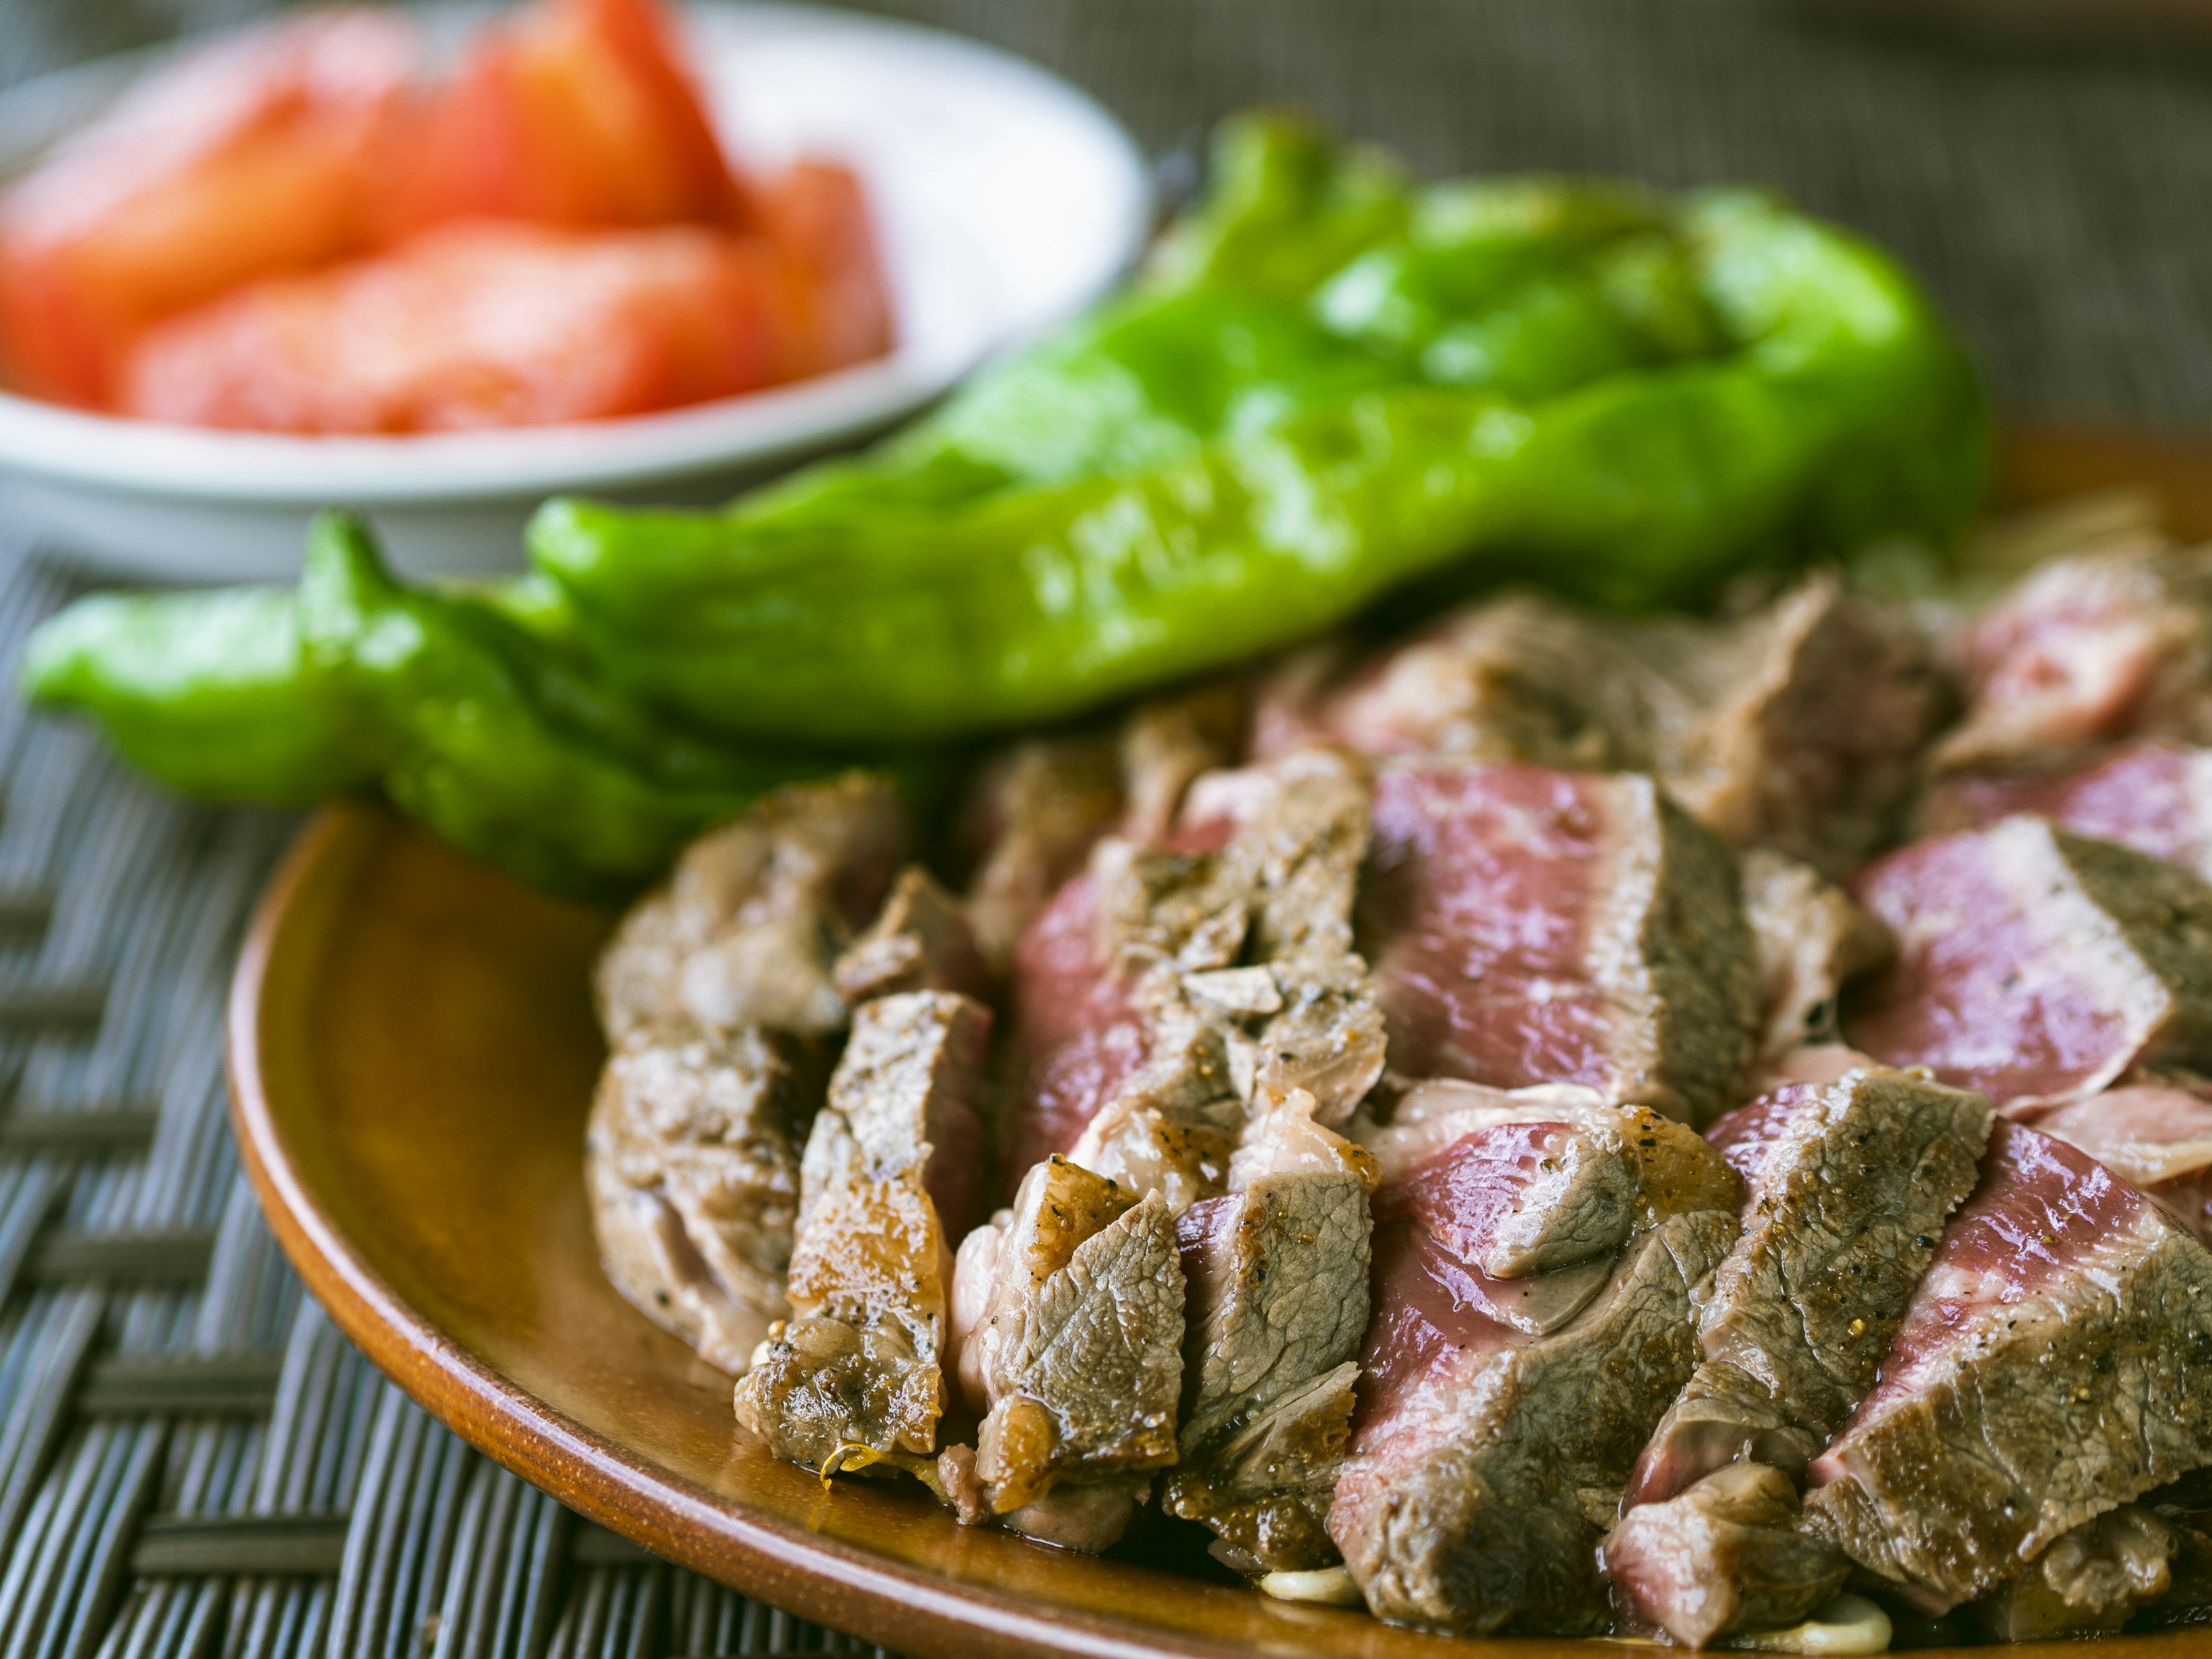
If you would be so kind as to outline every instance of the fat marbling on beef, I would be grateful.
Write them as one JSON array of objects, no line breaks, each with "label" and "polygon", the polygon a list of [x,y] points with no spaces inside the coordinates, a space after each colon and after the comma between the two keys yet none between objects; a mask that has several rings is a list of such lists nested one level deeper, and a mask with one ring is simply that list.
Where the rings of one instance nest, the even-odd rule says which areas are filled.
[{"label": "fat marbling on beef", "polygon": [[1293,662],[1263,706],[1256,726],[1262,746],[1334,740],[1376,755],[1440,755],[1474,761],[1656,774],[1669,793],[1733,847],[1770,846],[1835,873],[1847,869],[1887,837],[1919,748],[1944,710],[1946,694],[1924,644],[1909,626],[1820,573],[1753,615],[1734,622],[1602,618],[1539,595],[1515,594],[1474,605],[1329,686],[1310,657]]},{"label": "fat marbling on beef", "polygon": [[1839,1552],[1796,1529],[1797,1487],[1808,1463],[1870,1387],[1947,1218],[1973,1186],[1992,1117],[1985,1098],[1879,1066],[1850,1072],[1831,1084],[1790,1086],[1714,1124],[1708,1137],[1746,1179],[1742,1236],[1696,1297],[1699,1364],[1640,1456],[1625,1498],[1626,1513],[1603,1547],[1617,1601],[1632,1617],[1698,1647],[1734,1631],[1797,1624],[1839,1589],[1851,1565]]},{"label": "fat marbling on beef", "polygon": [[1741,1182],[1695,1133],[1647,1109],[1613,1108],[1588,1090],[1561,1086],[1510,1092],[1451,1082],[1420,1085],[1399,1102],[1391,1123],[1364,1133],[1383,1182],[1375,1198],[1374,1296],[1352,1443],[1329,1516],[1329,1530],[1372,1611],[1392,1621],[1456,1634],[1602,1632],[1609,1620],[1595,1551],[1640,1448],[1696,1363],[1690,1291],[1717,1265],[1735,1235]]},{"label": "fat marbling on beef", "polygon": [[1712,835],[1674,805],[1650,776],[1427,762],[1388,767],[1376,777],[1373,848],[1361,901],[1362,929],[1389,1027],[1390,1064],[1404,1076],[1456,1077],[1508,1089],[1557,1081],[1588,1085],[1613,1099],[1647,1103],[1695,1122],[1739,1104],[1759,1036],[1759,977],[1732,858]]},{"label": "fat marbling on beef", "polygon": [[775,1326],[735,1395],[737,1415],[781,1456],[823,1469],[846,1447],[884,1454],[934,1455],[942,1408],[951,1254],[946,1235],[971,1219],[982,1139],[974,1106],[991,1016],[984,1006],[957,992],[919,991],[881,996],[861,1005],[802,1158],[799,1211],[788,1281],[791,1318]]},{"label": "fat marbling on beef", "polygon": [[2212,1461],[2212,1255],[2135,1189],[2072,1147],[2023,1126],[1997,1123],[1978,1188],[1945,1230],[1872,1389],[1811,1467],[1807,1524],[1924,1610],[1938,1613],[1993,1591],[2075,1528]]},{"label": "fat marbling on beef", "polygon": [[2075,835],[2040,818],[2021,815],[1985,828],[1915,842],[1875,864],[1856,882],[1857,896],[1887,925],[1899,944],[1893,967],[1845,1003],[1844,1035],[1855,1047],[1894,1066],[1927,1065],[1942,1080],[1987,1093],[1998,1105],[2094,1094],[2140,1064],[2212,1059],[2212,887],[2186,872],[2112,843]]}]

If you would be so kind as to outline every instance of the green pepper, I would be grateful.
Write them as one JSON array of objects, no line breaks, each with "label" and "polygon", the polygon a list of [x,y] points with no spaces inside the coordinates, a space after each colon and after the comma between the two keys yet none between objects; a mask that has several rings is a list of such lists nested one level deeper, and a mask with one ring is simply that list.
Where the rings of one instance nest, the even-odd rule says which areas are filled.
[{"label": "green pepper", "polygon": [[1726,191],[1668,204],[1621,187],[1526,180],[1414,192],[1360,156],[1273,120],[1230,130],[1223,183],[1139,291],[983,378],[929,421],[866,458],[817,470],[720,512],[636,511],[566,500],[547,504],[529,535],[534,568],[565,589],[575,637],[617,684],[707,730],[814,741],[934,738],[1054,718],[1297,639],[1416,579],[1467,586],[1515,575],[1625,609],[1698,601],[1750,562],[1848,549],[1880,533],[1948,538],[1978,502],[1987,469],[1987,417],[1972,366],[1913,284],[1876,250],[1759,195]]},{"label": "green pepper", "polygon": [[618,897],[653,878],[684,842],[781,783],[834,773],[842,760],[757,748],[741,754],[690,735],[605,686],[565,638],[554,592],[527,582],[433,592],[401,585],[385,567],[364,525],[347,515],[324,514],[312,529],[299,588],[87,598],[36,631],[26,657],[25,686],[35,703],[79,708],[99,720],[120,750],[166,783],[200,795],[295,807],[347,789],[375,787],[450,842],[551,890],[587,897]]},{"label": "green pepper", "polygon": [[296,602],[309,691],[353,756],[373,768],[389,799],[449,842],[552,890],[588,896],[616,896],[648,880],[684,842],[777,785],[836,770],[837,762],[787,756],[738,756],[688,738],[592,681],[586,672],[496,605],[475,597],[407,588],[386,568],[364,525],[346,514],[323,514],[312,529]]},{"label": "green pepper", "polygon": [[100,594],[80,600],[36,630],[20,671],[24,694],[34,706],[77,708],[96,718],[124,756],[175,789],[204,798],[293,808],[374,782],[374,774],[354,758],[315,702],[305,696],[293,592],[288,588],[240,588],[171,594]]}]

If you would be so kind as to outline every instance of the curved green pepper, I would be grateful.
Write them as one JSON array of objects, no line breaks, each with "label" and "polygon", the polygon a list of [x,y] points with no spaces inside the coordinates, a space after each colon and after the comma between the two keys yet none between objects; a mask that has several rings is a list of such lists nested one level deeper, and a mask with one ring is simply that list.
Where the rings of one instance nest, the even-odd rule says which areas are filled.
[{"label": "curved green pepper", "polygon": [[374,782],[374,774],[355,759],[315,702],[305,696],[294,595],[288,588],[240,588],[170,594],[99,594],[80,600],[40,627],[31,638],[20,672],[24,694],[35,706],[78,708],[96,719],[125,757],[175,789],[207,799],[293,808]]},{"label": "curved green pepper", "polygon": [[96,718],[126,756],[171,786],[203,796],[295,807],[345,790],[375,787],[445,839],[546,888],[585,897],[619,897],[655,876],[683,842],[779,784],[834,773],[844,762],[763,749],[739,754],[687,735],[602,684],[549,623],[548,595],[524,586],[475,592],[412,589],[393,579],[358,520],[325,513],[312,528],[299,588],[88,598],[68,608],[35,632],[25,659],[24,684],[34,703],[78,708]]},{"label": "curved green pepper", "polygon": [[1161,680],[1206,669],[1341,620],[1409,579],[1528,577],[1618,607],[1694,601],[1751,561],[1849,547],[1889,532],[1947,538],[1978,501],[1987,467],[1987,418],[1971,365],[1911,283],[1877,251],[1757,194],[1726,191],[1668,205],[1624,189],[1525,179],[1411,193],[1370,163],[1276,121],[1231,129],[1223,192],[1200,210],[1148,286],[973,386],[934,418],[860,461],[823,467],[719,513],[635,511],[565,500],[547,504],[531,529],[533,565],[566,590],[576,635],[619,684],[708,730],[821,741],[933,738],[1063,716]]},{"label": "curved green pepper", "polygon": [[386,568],[364,525],[346,514],[323,514],[311,532],[296,601],[308,691],[355,757],[371,767],[392,801],[449,842],[552,890],[588,896],[619,896],[650,878],[688,839],[780,784],[836,770],[827,760],[739,757],[680,735],[603,687],[497,607],[473,598],[404,587]]}]

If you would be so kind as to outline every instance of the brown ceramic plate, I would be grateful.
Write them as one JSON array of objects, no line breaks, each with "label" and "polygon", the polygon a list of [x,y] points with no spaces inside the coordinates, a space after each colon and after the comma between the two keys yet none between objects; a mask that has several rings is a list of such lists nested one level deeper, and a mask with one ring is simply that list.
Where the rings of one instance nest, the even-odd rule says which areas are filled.
[{"label": "brown ceramic plate", "polygon": [[[346,1334],[416,1400],[467,1441],[588,1516],[672,1559],[790,1610],[931,1659],[1042,1655],[1341,1656],[1345,1659],[1446,1659],[1471,1645],[1390,1628],[1355,1613],[1295,1606],[1144,1565],[1061,1553],[996,1531],[963,1528],[911,1484],[818,1480],[769,1456],[732,1424],[730,1382],[623,1303],[599,1271],[580,1175],[583,1123],[602,1051],[587,999],[587,967],[611,917],[545,897],[444,848],[379,807],[349,801],[321,811],[295,844],[263,901],[233,988],[230,1036],[234,1113],[246,1164],[282,1245]],[[2040,434],[2014,441],[2007,493],[2017,500],[2139,477],[2166,488],[2179,529],[2212,532],[2202,452]],[[2148,1659],[2179,1648],[2172,1638],[2107,1640],[2100,1659]],[[1589,1654],[1586,1643],[1518,1641],[1486,1644],[1522,1659]]]}]

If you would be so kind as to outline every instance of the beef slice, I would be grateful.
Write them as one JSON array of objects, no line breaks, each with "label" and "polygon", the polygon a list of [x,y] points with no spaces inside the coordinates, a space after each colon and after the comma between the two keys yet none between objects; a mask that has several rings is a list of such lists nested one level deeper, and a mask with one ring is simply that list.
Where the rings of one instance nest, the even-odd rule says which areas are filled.
[{"label": "beef slice", "polygon": [[1717,1468],[1663,1501],[1644,1504],[1628,1511],[1604,1540],[1603,1558],[1616,1608],[1630,1625],[1658,1627],[1680,1644],[1700,1649],[1732,1632],[1788,1627],[1801,1622],[1843,1587],[1853,1567],[1850,1560],[1832,1545],[1800,1529],[1800,1502],[1796,1481],[1771,1464],[1746,1461]]},{"label": "beef slice", "polygon": [[2212,554],[2142,540],[2051,563],[2027,578],[1953,641],[1949,655],[1969,694],[1966,719],[1935,748],[1934,764],[1948,770],[2048,763],[2053,756],[2138,737],[2169,736],[2186,742],[2212,741]]},{"label": "beef slice", "polygon": [[1894,947],[1884,925],[1808,864],[1769,849],[1754,848],[1739,860],[1742,901],[1757,964],[1763,1025],[1758,1061],[1771,1066],[1796,1046],[1829,1042],[1836,1034],[1839,997],[1844,984],[1887,963]]},{"label": "beef slice", "polygon": [[902,871],[876,917],[837,958],[831,971],[834,988],[848,1006],[901,992],[946,991],[979,998],[988,994],[990,977],[963,905],[922,866],[913,865]]},{"label": "beef slice", "polygon": [[2212,886],[2172,865],[2024,816],[1911,845],[1873,865],[1856,882],[1857,896],[1891,928],[1899,949],[1892,968],[1846,1000],[1844,1034],[1854,1047],[1893,1066],[1925,1065],[1944,1081],[1986,1093],[2002,1108],[2017,1101],[2063,1099],[2097,1092],[2139,1064],[2212,1059]]},{"label": "beef slice", "polygon": [[1054,1156],[1028,1172],[1008,1213],[963,1243],[961,1254],[985,1281],[985,1297],[960,1358],[961,1374],[984,1413],[974,1468],[991,1511],[1002,1517],[1035,1504],[1063,1483],[1115,1486],[1123,1520],[1152,1471],[1176,1462],[1177,1405],[1182,1386],[1184,1289],[1173,1219],[1159,1194],[1138,1196],[1097,1175]]},{"label": "beef slice", "polygon": [[611,1042],[665,1026],[728,1029],[755,1024],[805,1035],[830,1032],[844,1024],[848,1010],[831,978],[833,963],[854,931],[874,912],[896,869],[905,841],[904,817],[896,787],[881,776],[855,771],[825,784],[787,787],[756,803],[733,822],[700,836],[681,853],[668,880],[628,912],[599,962],[595,981],[599,1016]]},{"label": "beef slice", "polygon": [[1351,1129],[1376,1161],[1377,1219],[1413,1219],[1468,1267],[1492,1279],[1522,1283],[1610,1255],[1633,1233],[1674,1214],[1740,1208],[1744,1184],[1721,1150],[1686,1127],[1644,1107],[1613,1106],[1594,1091],[1573,1085],[1542,1085],[1511,1091],[1445,1079],[1412,1085],[1393,1103],[1387,1124],[1357,1119]]},{"label": "beef slice", "polygon": [[1992,1116],[1985,1098],[1886,1068],[1852,1071],[1832,1085],[1791,1086],[1715,1127],[1747,1182],[1742,1236],[1698,1297],[1700,1364],[1640,1457],[1626,1498],[1629,1505],[1667,1500],[1703,1477],[1740,1459],[1772,1465],[1796,1480],[1873,1382],[1948,1217],[1974,1188]]},{"label": "beef slice", "polygon": [[1869,599],[1849,595],[1832,573],[1815,573],[1749,618],[1718,623],[1662,619],[1621,626],[1629,649],[1662,671],[1696,712],[1661,726],[1654,765],[1671,796],[1733,848],[1764,847],[1796,857],[1832,876],[1844,874],[1889,838],[1923,746],[1947,710],[1950,696],[1923,637],[1905,620]]},{"label": "beef slice", "polygon": [[1913,1295],[1876,1384],[1812,1465],[1806,1523],[1929,1613],[1987,1595],[2075,1528],[2212,1461],[2212,1254],[2141,1194],[2073,1148],[2024,1126],[1997,1122],[1976,1192],[1945,1228],[1930,1267]]},{"label": "beef slice", "polygon": [[973,1168],[981,1147],[975,1100],[991,1017],[985,1006],[957,993],[921,991],[884,997],[863,1003],[808,1141],[801,1168],[800,1204],[788,1283],[791,1317],[771,1328],[762,1353],[735,1393],[737,1415],[781,1457],[826,1470],[842,1448],[884,1453],[933,1454],[943,1404],[949,1252],[942,1199],[963,1205],[975,1188]]},{"label": "beef slice", "polygon": [[1022,935],[1059,890],[1081,870],[1097,841],[1111,832],[1146,843],[1163,838],[1174,823],[1186,787],[1198,775],[1233,762],[1245,724],[1246,698],[1241,682],[1224,678],[1141,702],[1114,729],[1022,739],[986,759],[960,816],[959,842],[972,869],[966,903],[978,945],[994,971],[1006,970]]},{"label": "beef slice", "polygon": [[1920,819],[1924,834],[1936,835],[1983,827],[2018,813],[2038,814],[2076,834],[2118,843],[2212,880],[2212,750],[2154,741],[2120,749],[2085,767],[2056,773],[1961,774],[1936,781],[1922,804]]},{"label": "beef slice", "polygon": [[806,1130],[787,1040],[757,1028],[721,1032],[661,1029],[618,1047],[602,1072],[586,1131],[586,1173],[594,1231],[608,1278],[633,1304],[726,1370],[743,1372],[772,1322],[789,1313],[786,1288],[800,1185],[798,1140]]},{"label": "beef slice", "polygon": [[1368,1337],[1359,1417],[1329,1517],[1329,1530],[1373,1613],[1389,1621],[1453,1635],[1601,1633],[1611,1622],[1595,1555],[1638,1449],[1696,1362],[1690,1291],[1722,1259],[1736,1230],[1732,1214],[1706,1211],[1670,1218],[1628,1242],[1583,1310],[1547,1334],[1532,1334],[1485,1315],[1459,1296],[1413,1223],[1376,1230],[1375,1321]]},{"label": "beef slice", "polygon": [[1126,804],[1115,740],[1109,732],[1023,739],[991,756],[981,764],[960,815],[959,841],[973,868],[964,895],[977,945],[994,970],[1006,970],[1022,936],[1063,884],[1081,870],[1093,844],[1120,819]]},{"label": "beef slice", "polygon": [[1255,1571],[1308,1571],[1337,1559],[1324,1524],[1349,1435],[1358,1349],[1368,1322],[1372,1158],[1311,1119],[1311,1097],[1302,1096],[1262,1115],[1233,1157],[1230,1193],[1192,1205],[1177,1220],[1177,1237],[1186,1289],[1185,1356],[1178,1465],[1165,1481],[1161,1501],[1168,1513],[1207,1525]]},{"label": "beef slice", "polygon": [[2151,1198],[2202,1241],[2212,1244],[2212,1085],[2196,1077],[2133,1074],[2119,1085],[2077,1101],[2017,1111],[2012,1115],[2078,1149]]},{"label": "beef slice", "polygon": [[1902,620],[1819,573],[1750,616],[1729,621],[1604,618],[1546,597],[1512,593],[1472,606],[1333,680],[1306,659],[1276,677],[1256,725],[1268,744],[1339,742],[1376,755],[1427,755],[1577,769],[1654,772],[1684,807],[1733,847],[1770,846],[1837,875],[1887,838],[1922,745],[1947,708],[1948,692],[1923,639]]},{"label": "beef slice", "polygon": [[1459,1078],[1508,1089],[1547,1083],[1577,1083],[1699,1123],[1740,1103],[1759,1024],[1757,968],[1728,851],[1644,776],[1425,763],[1387,769],[1376,779],[1374,842],[1360,919],[1399,1073]]},{"label": "beef slice", "polygon": [[1367,844],[1370,793],[1360,768],[1334,754],[1315,751],[1238,773],[1214,774],[1193,785],[1174,836],[1161,847],[1115,839],[1100,844],[1085,876],[1061,892],[1024,938],[1016,954],[1014,1066],[1022,1083],[1002,1142],[1010,1171],[1056,1151],[1140,1191],[1163,1189],[1175,1211],[1221,1190],[1226,1156],[1254,1105],[1308,1092],[1324,1121],[1342,1121],[1376,1080],[1384,1063],[1383,1024],[1362,961],[1350,951],[1354,886]]},{"label": "beef slice", "polygon": [[2148,1508],[2130,1503],[2082,1523],[2056,1540],[2012,1578],[1965,1610],[1967,1622],[1992,1641],[2014,1642],[2110,1633],[2122,1629],[2138,1608],[2164,1598],[2173,1587],[2172,1561],[2183,1546],[2180,1533]]}]

